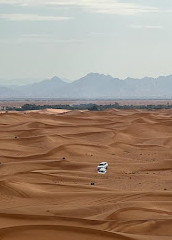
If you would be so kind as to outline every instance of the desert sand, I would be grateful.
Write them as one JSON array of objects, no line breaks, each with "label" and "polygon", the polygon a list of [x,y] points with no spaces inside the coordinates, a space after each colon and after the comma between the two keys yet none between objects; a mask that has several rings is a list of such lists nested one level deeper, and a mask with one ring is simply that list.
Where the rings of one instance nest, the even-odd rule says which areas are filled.
[{"label": "desert sand", "polygon": [[[55,111],[46,111],[0,113],[0,240],[91,240],[172,240],[172,234],[172,111],[132,111],[112,110],[103,112]],[[102,161],[108,161],[109,165],[107,173],[103,175],[97,173],[97,164]],[[91,186],[91,182],[96,183]]]}]

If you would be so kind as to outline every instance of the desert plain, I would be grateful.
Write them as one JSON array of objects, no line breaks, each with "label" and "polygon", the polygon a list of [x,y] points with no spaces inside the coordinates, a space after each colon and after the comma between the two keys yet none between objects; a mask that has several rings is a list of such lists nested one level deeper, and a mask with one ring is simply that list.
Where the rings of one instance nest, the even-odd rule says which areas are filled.
[{"label": "desert plain", "polygon": [[[151,111],[131,110],[110,110],[102,112],[96,111],[71,111],[45,110],[44,111],[14,112],[0,113],[0,236],[0,240],[113,240],[172,240],[172,235],[172,110]],[[107,161],[109,166],[106,174],[97,174],[97,165],[103,161]]]}]

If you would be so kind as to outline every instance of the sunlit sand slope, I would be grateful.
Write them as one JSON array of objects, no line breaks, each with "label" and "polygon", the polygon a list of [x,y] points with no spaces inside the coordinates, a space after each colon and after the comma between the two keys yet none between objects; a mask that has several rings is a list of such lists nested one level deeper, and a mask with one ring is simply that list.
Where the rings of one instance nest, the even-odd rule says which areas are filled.
[{"label": "sunlit sand slope", "polygon": [[[16,113],[0,113],[0,120],[0,240],[54,240],[58,239],[67,240],[112,240],[172,240],[172,120],[170,111],[124,111],[112,110],[104,112],[83,112],[75,111],[65,112],[51,111]],[[105,175],[98,174],[96,167],[100,161],[108,161],[109,167]],[[91,182],[96,183],[91,186]]]}]

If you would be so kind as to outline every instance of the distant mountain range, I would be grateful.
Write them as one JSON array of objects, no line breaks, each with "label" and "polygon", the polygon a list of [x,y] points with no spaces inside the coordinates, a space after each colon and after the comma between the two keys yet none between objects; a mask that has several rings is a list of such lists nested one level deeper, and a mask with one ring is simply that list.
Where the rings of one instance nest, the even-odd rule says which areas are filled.
[{"label": "distant mountain range", "polygon": [[90,73],[80,79],[70,83],[68,83],[57,77],[52,77],[54,78],[48,80],[44,80],[40,82],[22,86],[13,85],[11,86],[0,86],[0,99],[11,98],[39,98],[74,99],[126,99],[144,99],[152,99],[158,98],[163,99],[172,98],[172,75],[167,76],[163,76],[156,78],[151,78],[147,77],[142,79],[137,79],[129,78],[122,80],[115,78],[111,77],[113,76],[96,73]]}]

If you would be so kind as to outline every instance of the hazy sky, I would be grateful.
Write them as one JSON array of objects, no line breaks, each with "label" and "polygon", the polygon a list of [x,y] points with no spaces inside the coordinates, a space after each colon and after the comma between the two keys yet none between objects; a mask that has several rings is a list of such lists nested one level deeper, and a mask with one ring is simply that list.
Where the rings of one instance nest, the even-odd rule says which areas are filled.
[{"label": "hazy sky", "polygon": [[134,77],[155,76],[172,74],[172,0],[64,0],[0,0],[0,79],[7,78],[35,78],[42,79],[51,77],[55,75],[73,80],[81,77],[89,72],[97,72],[111,75],[115,77],[124,78],[129,76]]}]

